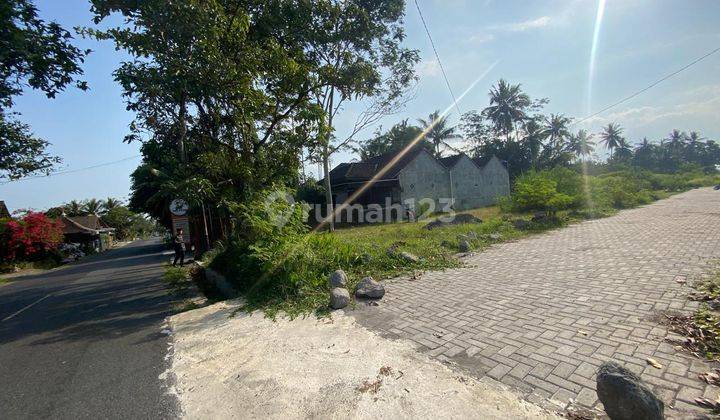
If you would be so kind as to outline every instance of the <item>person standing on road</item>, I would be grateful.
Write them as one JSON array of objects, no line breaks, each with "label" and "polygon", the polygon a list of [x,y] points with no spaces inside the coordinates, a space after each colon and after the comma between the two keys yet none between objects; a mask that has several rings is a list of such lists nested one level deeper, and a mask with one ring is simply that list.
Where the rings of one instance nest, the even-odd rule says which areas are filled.
[{"label": "person standing on road", "polygon": [[183,229],[179,227],[176,231],[176,234],[173,239],[173,244],[174,248],[175,256],[173,263],[175,267],[179,259],[181,267],[184,263],[185,249],[185,244],[183,236]]}]

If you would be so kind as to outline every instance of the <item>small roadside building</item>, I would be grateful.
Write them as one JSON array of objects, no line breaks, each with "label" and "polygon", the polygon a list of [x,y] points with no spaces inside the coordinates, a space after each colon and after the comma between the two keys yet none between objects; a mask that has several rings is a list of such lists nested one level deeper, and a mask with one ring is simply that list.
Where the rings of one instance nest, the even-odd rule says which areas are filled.
[{"label": "small roadside building", "polygon": [[417,147],[404,151],[394,151],[360,162],[343,163],[335,167],[330,173],[334,204],[345,203],[349,198],[356,196],[347,204],[380,205],[385,211],[391,205],[399,205],[416,212],[420,211],[424,203],[433,203],[433,211],[440,212],[453,210],[463,210],[490,205],[497,202],[498,197],[508,195],[510,191],[509,173],[503,162],[493,156],[483,159],[472,159],[463,153],[438,159],[422,147]]},{"label": "small roadside building", "polygon": [[96,215],[78,216],[68,216],[62,215],[60,219],[63,224],[64,243],[77,243],[86,248],[90,248],[96,252],[100,252],[110,248],[113,242],[115,229],[108,226]]}]

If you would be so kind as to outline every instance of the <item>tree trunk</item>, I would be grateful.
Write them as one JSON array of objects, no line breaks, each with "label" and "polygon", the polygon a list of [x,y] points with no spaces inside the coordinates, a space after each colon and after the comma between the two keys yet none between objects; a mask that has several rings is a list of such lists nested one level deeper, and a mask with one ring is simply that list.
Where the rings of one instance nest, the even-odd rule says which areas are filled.
[{"label": "tree trunk", "polygon": [[334,222],[334,206],[332,198],[332,190],[330,178],[330,168],[329,164],[330,154],[330,143],[332,134],[333,120],[333,109],[334,87],[330,88],[327,111],[328,115],[328,131],[326,140],[323,149],[322,157],[325,180],[327,211],[327,219],[329,223],[329,229],[332,233],[335,229]]},{"label": "tree trunk", "polygon": [[323,152],[323,167],[325,178],[324,182],[326,191],[327,215],[328,224],[330,232],[334,231],[334,207],[332,197],[332,190],[329,173],[330,172],[329,163],[329,147],[325,144]]}]

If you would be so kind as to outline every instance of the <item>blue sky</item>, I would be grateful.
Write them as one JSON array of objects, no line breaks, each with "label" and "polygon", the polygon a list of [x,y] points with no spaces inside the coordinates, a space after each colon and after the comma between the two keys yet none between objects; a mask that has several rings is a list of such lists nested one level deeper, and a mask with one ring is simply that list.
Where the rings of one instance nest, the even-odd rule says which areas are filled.
[{"label": "blue sky", "polygon": [[[615,102],[720,46],[720,2],[712,0],[608,0],[599,34],[591,100],[588,104],[589,61],[598,2],[594,1],[566,0],[538,1],[462,0],[418,0],[456,97],[493,63],[498,63],[458,104],[462,113],[487,106],[487,91],[500,77],[521,85],[533,97],[546,97],[551,100],[545,111],[581,117]],[[121,142],[132,116],[125,108],[120,89],[112,78],[112,73],[124,56],[110,44],[78,39],[78,45],[94,50],[84,65],[85,77],[92,89],[86,93],[70,89],[53,100],[29,91],[17,100],[16,109],[37,134],[52,142],[51,151],[64,159],[63,169],[72,170],[138,155],[139,145]],[[635,142],[642,138],[659,139],[675,128],[698,131],[706,137],[720,140],[720,52],[646,92],[582,125],[593,133],[610,121],[621,123],[629,140]],[[134,158],[110,166],[67,174],[0,185],[0,200],[5,200],[11,209],[28,208],[42,209],[74,199],[108,196],[126,198],[129,191],[129,175],[141,159]],[[406,14],[407,46],[420,50],[423,60],[417,68],[420,79],[414,99],[398,114],[387,117],[378,124],[386,128],[406,117],[415,120],[452,103],[414,3],[410,0]],[[90,25],[89,3],[84,0],[39,0],[37,4],[43,17],[57,21],[67,27]],[[363,104],[349,104],[338,120],[338,138],[347,132]],[[352,158],[352,153],[343,152],[333,156],[333,165]],[[357,138],[367,139],[377,127],[373,125]],[[458,123],[457,111],[449,115],[450,123]]]}]

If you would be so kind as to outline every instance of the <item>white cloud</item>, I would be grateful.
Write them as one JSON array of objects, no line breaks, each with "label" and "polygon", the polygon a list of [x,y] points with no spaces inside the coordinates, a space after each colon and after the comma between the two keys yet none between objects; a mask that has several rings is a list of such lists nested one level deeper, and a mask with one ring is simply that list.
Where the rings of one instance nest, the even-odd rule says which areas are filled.
[{"label": "white cloud", "polygon": [[637,127],[647,125],[657,121],[681,117],[714,117],[720,108],[720,96],[712,94],[720,90],[720,85],[708,86],[704,88],[706,94],[704,99],[699,98],[695,100],[674,105],[664,106],[641,106],[594,117],[584,122],[583,125],[589,125],[606,124],[612,122],[616,122],[626,126],[632,126]]},{"label": "white cloud", "polygon": [[480,33],[470,36],[468,40],[472,43],[477,44],[479,44],[489,42],[494,40],[495,36],[493,34],[487,33]]},{"label": "white cloud", "polygon": [[416,66],[416,71],[419,77],[428,76],[433,77],[441,74],[441,69],[439,63],[435,58],[430,60],[423,60]]},{"label": "white cloud", "polygon": [[548,26],[552,21],[551,17],[547,16],[543,16],[538,18],[530,20],[519,22],[497,25],[491,27],[489,28],[493,30],[515,32],[522,32],[526,31],[540,28]]}]

